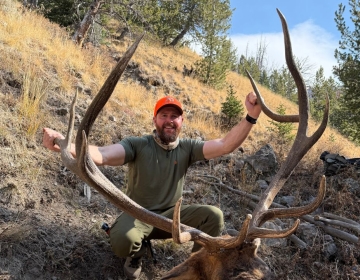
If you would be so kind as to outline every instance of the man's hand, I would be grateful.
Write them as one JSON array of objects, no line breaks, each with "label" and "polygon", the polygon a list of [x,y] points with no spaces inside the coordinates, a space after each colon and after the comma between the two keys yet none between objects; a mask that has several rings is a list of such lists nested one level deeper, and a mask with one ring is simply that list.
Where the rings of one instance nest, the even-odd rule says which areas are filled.
[{"label": "man's hand", "polygon": [[250,92],[246,97],[245,104],[249,116],[255,119],[257,119],[259,116],[261,112],[261,108],[260,104],[257,103],[257,97],[255,93],[254,92]]},{"label": "man's hand", "polygon": [[60,147],[59,146],[54,144],[54,140],[57,138],[63,139],[65,138],[63,135],[56,131],[49,128],[43,128],[43,146],[49,149],[50,150],[58,152],[60,151]]}]

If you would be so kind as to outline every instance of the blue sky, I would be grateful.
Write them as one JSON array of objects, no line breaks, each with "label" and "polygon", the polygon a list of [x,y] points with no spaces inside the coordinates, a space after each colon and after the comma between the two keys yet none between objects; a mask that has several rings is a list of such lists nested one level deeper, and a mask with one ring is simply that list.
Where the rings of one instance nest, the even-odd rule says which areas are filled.
[{"label": "blue sky", "polygon": [[[326,77],[332,76],[332,66],[337,64],[334,55],[334,50],[338,48],[338,44],[340,37],[340,33],[337,29],[334,19],[340,3],[344,3],[347,12],[349,9],[348,1],[333,0],[230,0],[231,5],[235,10],[232,17],[232,26],[230,30],[230,37],[235,46],[238,50],[239,54],[245,54],[248,56],[256,56],[256,52],[258,48],[259,44],[265,45],[266,49],[267,67],[279,68],[285,64],[284,53],[283,36],[280,19],[276,11],[276,7],[282,12],[287,21],[292,42],[293,54],[301,60],[306,59],[308,65],[312,65],[313,75],[322,65]],[[345,16],[346,20],[350,21],[349,17]]]}]

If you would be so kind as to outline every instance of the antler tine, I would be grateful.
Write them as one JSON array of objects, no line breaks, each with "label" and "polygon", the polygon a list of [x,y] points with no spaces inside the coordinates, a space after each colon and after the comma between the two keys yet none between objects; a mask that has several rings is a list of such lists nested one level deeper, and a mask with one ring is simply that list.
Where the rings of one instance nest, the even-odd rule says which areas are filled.
[{"label": "antler tine", "polygon": [[[324,196],[325,190],[325,177],[321,180],[318,198],[310,205],[302,207],[286,209],[269,209],[275,197],[280,190],[299,162],[312,146],[316,143],[323,133],[327,125],[329,110],[329,101],[326,95],[326,107],[324,113],[323,119],[321,124],[312,136],[308,137],[307,135],[309,112],[308,98],[305,84],[301,75],[295,64],[292,53],[291,42],[287,25],[285,18],[279,10],[277,9],[282,25],[284,37],[286,63],[297,87],[299,103],[299,120],[298,130],[292,147],[288,156],[264,193],[254,211],[253,215],[254,217],[251,221],[247,240],[252,240],[260,234],[266,234],[267,230],[258,227],[267,220],[277,217],[288,217],[301,216],[310,213],[320,205]],[[254,89],[258,93],[255,83],[250,79]],[[260,98],[260,100],[263,108],[264,104]],[[279,231],[279,236],[281,235]]]},{"label": "antler tine", "polygon": [[75,107],[78,94],[78,91],[76,91],[75,95],[71,104],[70,111],[70,118],[67,133],[65,138],[66,146],[66,147],[69,151],[70,149],[72,138],[74,128],[75,112]]},{"label": "antler tine", "polygon": [[268,210],[261,212],[257,219],[257,225],[252,226],[249,231],[247,237],[248,240],[252,240],[256,238],[281,238],[286,237],[290,235],[295,232],[300,222],[299,218],[295,222],[289,229],[281,230],[271,230],[264,228],[259,227],[266,221],[276,218],[284,218],[299,217],[307,214],[312,212],[318,208],[322,202],[325,195],[325,176],[323,176],[317,197],[311,204],[302,207],[286,208],[277,208]]},{"label": "antler tine", "polygon": [[264,212],[259,215],[259,217],[258,221],[259,225],[263,224],[266,221],[276,218],[286,218],[303,216],[316,210],[321,204],[325,196],[326,186],[326,180],[325,176],[322,176],[317,196],[310,204],[303,206],[299,207],[283,208],[273,208],[269,210]]},{"label": "antler tine", "polygon": [[263,112],[270,118],[276,121],[281,122],[299,122],[299,115],[281,115],[274,112],[270,109],[268,108],[253,79],[250,73],[246,70],[247,75],[250,81],[254,91],[257,96],[257,101],[261,106]]},{"label": "antler tine", "polygon": [[305,84],[301,75],[297,67],[293,58],[292,48],[291,43],[289,32],[286,20],[283,14],[277,9],[276,9],[281,21],[284,37],[285,53],[285,57],[288,68],[294,80],[298,90],[299,115],[302,116],[301,120],[304,124],[302,125],[307,126],[308,116],[308,98]]},{"label": "antler tine", "polygon": [[[284,35],[285,53],[285,57],[288,68],[294,80],[298,90],[299,114],[301,117],[299,121],[299,126],[298,133],[306,136],[307,131],[308,127],[309,109],[309,104],[307,92],[305,84],[303,79],[297,67],[293,58],[291,43],[290,37],[286,20],[284,16],[279,9],[276,9],[281,21]],[[327,125],[329,108],[329,101],[327,93],[326,95],[326,106],[322,122],[317,131],[313,135],[315,142],[320,138],[325,129]]]},{"label": "antler tine", "polygon": [[288,157],[286,161],[283,165],[285,168],[283,178],[287,178],[298,163],[307,152],[318,140],[326,129],[328,119],[329,107],[329,103],[328,96],[326,96],[326,106],[322,122],[314,134],[310,137],[307,136],[309,112],[309,106],[308,97],[305,84],[301,75],[294,61],[290,37],[286,20],[282,13],[277,9],[282,25],[284,37],[285,55],[287,65],[297,87],[298,92],[299,114],[299,124],[297,134],[293,145],[289,153],[293,157]]},{"label": "antler tine", "polygon": [[229,240],[223,240],[222,244],[221,242],[220,244],[221,248],[226,249],[233,248],[238,246],[242,244],[245,240],[247,236],[251,219],[252,219],[252,215],[251,214],[247,214],[242,226],[237,237],[233,238]]},{"label": "antler tine", "polygon": [[175,243],[181,244],[187,242],[191,240],[191,235],[187,232],[181,232],[180,227],[180,210],[182,202],[182,196],[176,203],[175,205],[173,217],[172,232],[172,237]]},{"label": "antler tine", "polygon": [[58,138],[54,139],[54,144],[56,144],[60,147],[61,151],[61,156],[62,160],[69,169],[72,170],[74,169],[77,163],[75,159],[73,157],[70,152],[70,149],[73,131],[74,127],[75,113],[75,106],[77,98],[78,92],[76,92],[70,107],[70,117],[67,132],[65,139],[62,139]]},{"label": "antler tine", "polygon": [[293,225],[288,229],[282,230],[275,230],[263,228],[256,227],[251,229],[252,230],[248,232],[247,239],[249,240],[253,240],[257,238],[284,238],[294,233],[297,229],[300,223],[300,221],[298,218]]},{"label": "antler tine", "polygon": [[98,115],[102,109],[105,105],[112,94],[121,76],[126,69],[127,65],[137,48],[144,35],[143,33],[124,54],[110,74],[104,83],[102,87],[99,92],[90,105],[83,118],[80,124],[76,138],[76,152],[80,151],[82,143],[82,131],[84,130],[87,136],[91,128]]},{"label": "antler tine", "polygon": [[177,202],[175,206],[173,217],[172,232],[172,236],[175,243],[182,244],[189,241],[194,241],[200,244],[204,247],[210,252],[218,251],[221,247],[222,249],[233,248],[243,243],[246,237],[250,221],[252,216],[248,214],[239,233],[237,237],[224,238],[222,237],[211,237],[203,233],[204,232],[194,230],[190,231],[181,232],[180,225],[180,210],[182,201],[181,197]]}]

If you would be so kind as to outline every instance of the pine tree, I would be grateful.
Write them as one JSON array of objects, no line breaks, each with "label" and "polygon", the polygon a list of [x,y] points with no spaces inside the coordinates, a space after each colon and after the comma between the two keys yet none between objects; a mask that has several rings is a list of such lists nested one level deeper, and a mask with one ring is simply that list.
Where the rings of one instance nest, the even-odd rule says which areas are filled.
[{"label": "pine tree", "polygon": [[234,86],[230,84],[228,87],[226,101],[222,103],[221,111],[222,113],[225,117],[226,127],[230,127],[237,123],[237,121],[234,122],[234,119],[239,117],[239,116],[244,114],[244,108],[241,102],[235,96],[236,92],[233,87]]},{"label": "pine tree", "polygon": [[[37,5],[45,8],[42,11],[45,17],[54,22],[59,24],[60,26],[67,27],[73,25],[77,21],[78,21],[76,8],[77,4],[80,6],[80,4],[75,2],[74,0],[60,0],[54,1],[56,0],[39,0]],[[92,2],[89,0],[84,5],[86,8]],[[83,17],[84,13],[80,8],[81,13]]]},{"label": "pine tree", "polygon": [[254,57],[246,57],[245,55],[241,55],[238,66],[238,73],[244,76],[248,76],[247,75],[246,71],[248,71],[254,80],[255,81],[260,83],[261,70],[256,62],[256,58]]},{"label": "pine tree", "polygon": [[360,82],[359,78],[360,74],[360,16],[359,12],[360,6],[360,1],[353,0],[349,0],[350,11],[350,18],[353,24],[351,27],[347,26],[343,15],[345,11],[345,6],[341,3],[338,10],[335,14],[335,21],[338,29],[341,34],[341,39],[339,42],[339,48],[335,50],[335,58],[337,59],[338,65],[334,69],[334,73],[343,85],[344,95],[340,100],[340,111],[344,112],[345,115],[341,125],[341,132],[358,143],[360,143]]},{"label": "pine tree", "polygon": [[285,78],[283,74],[284,72],[277,69],[274,69],[271,73],[269,79],[269,81],[270,89],[274,92],[280,95],[285,97],[286,95],[286,85]]},{"label": "pine tree", "polygon": [[[288,143],[293,140],[295,137],[295,135],[291,133],[294,129],[294,125],[291,123],[282,123],[271,120],[272,121],[269,121],[271,126],[267,127],[268,131],[275,133],[278,137],[283,143]],[[281,103],[277,109],[277,113],[281,115],[285,115],[286,111],[285,106]]]},{"label": "pine tree", "polygon": [[335,115],[337,112],[338,104],[338,100],[337,95],[339,91],[339,86],[332,77],[326,79],[324,76],[324,71],[322,67],[315,74],[315,80],[313,84],[310,88],[311,93],[310,100],[310,108],[312,117],[317,121],[321,121],[322,119],[326,101],[326,95],[328,95],[330,103],[330,123],[336,127],[335,121],[333,120],[337,119]]},{"label": "pine tree", "polygon": [[230,5],[229,1],[209,0],[205,2],[202,8],[204,19],[204,23],[200,40],[203,59],[199,60],[196,64],[197,76],[202,82],[216,88],[221,88],[224,84],[227,72],[227,71],[231,69],[236,60],[236,51],[228,38],[226,33],[230,26],[230,20],[232,12],[230,9]]}]

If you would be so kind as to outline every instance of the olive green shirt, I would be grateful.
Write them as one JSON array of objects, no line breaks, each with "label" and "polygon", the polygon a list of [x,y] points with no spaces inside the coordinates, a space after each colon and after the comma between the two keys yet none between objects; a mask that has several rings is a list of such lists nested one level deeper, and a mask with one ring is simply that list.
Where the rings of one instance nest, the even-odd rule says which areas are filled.
[{"label": "olive green shirt", "polygon": [[128,184],[126,194],[133,200],[148,210],[161,212],[175,205],[176,201],[182,196],[184,182],[186,173],[189,166],[196,161],[204,159],[203,150],[204,141],[190,139],[180,139],[178,146],[172,150],[166,150],[158,145],[151,134],[143,137],[129,137],[119,142],[125,148],[125,163],[128,163],[129,170],[128,177]]}]

